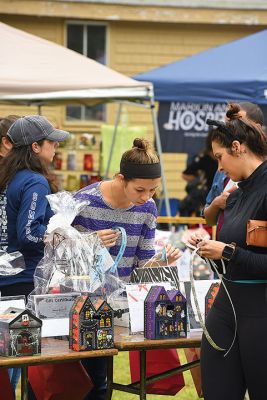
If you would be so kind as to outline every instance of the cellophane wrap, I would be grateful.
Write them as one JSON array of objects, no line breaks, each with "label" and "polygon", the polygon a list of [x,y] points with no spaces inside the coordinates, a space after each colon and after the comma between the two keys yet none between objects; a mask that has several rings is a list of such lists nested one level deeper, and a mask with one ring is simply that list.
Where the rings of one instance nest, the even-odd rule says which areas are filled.
[{"label": "cellophane wrap", "polygon": [[0,250],[0,276],[9,276],[16,275],[23,271],[25,268],[25,263],[23,255],[18,251],[8,253],[4,251]]},{"label": "cellophane wrap", "polygon": [[106,247],[102,245],[100,240],[96,232],[81,232],[71,225],[74,219],[82,210],[89,203],[75,199],[71,193],[67,192],[59,192],[59,193],[46,196],[55,215],[49,221],[45,243],[44,256],[36,268],[34,276],[34,290],[29,298],[28,308],[34,309],[32,295],[41,294],[73,292],[85,293],[89,293],[104,297],[108,300],[110,296],[114,296],[116,292],[119,296],[123,290],[125,284],[119,279],[117,269],[111,273],[110,270],[114,263]]}]

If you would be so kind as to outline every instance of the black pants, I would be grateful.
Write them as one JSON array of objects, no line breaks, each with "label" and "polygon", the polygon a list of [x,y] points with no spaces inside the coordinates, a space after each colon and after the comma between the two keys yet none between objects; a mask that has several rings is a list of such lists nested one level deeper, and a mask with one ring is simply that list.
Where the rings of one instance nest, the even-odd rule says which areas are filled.
[{"label": "black pants", "polygon": [[[203,391],[205,400],[243,400],[247,388],[251,400],[266,400],[267,396],[267,380],[266,376],[267,354],[267,284],[247,284],[227,283],[227,287],[234,305],[237,317],[237,336],[233,346],[228,355],[224,358],[224,353],[214,349],[203,335],[201,351],[201,367]],[[223,288],[221,287],[214,304],[208,315],[206,326],[212,338],[219,347],[229,349],[234,336],[234,321],[233,312],[228,298]]]},{"label": "black pants", "polygon": [[98,357],[96,358],[82,359],[82,363],[88,374],[91,378],[94,384],[94,386],[90,393],[86,396],[84,400],[105,400],[107,385],[107,357]]}]

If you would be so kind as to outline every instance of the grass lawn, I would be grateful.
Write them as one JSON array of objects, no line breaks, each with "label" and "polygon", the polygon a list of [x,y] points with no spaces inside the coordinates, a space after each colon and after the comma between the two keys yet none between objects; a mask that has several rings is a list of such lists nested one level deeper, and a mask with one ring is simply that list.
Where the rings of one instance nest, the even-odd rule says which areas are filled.
[{"label": "grass lawn", "polygon": [[[192,379],[190,371],[184,372],[185,383],[185,387],[175,396],[170,396],[152,395],[147,395],[147,400],[173,400],[177,399],[182,400],[195,400],[199,399]],[[130,383],[130,373],[128,352],[119,352],[119,354],[114,357],[114,381],[120,383],[126,384]],[[137,400],[138,396],[131,394],[115,391],[113,395],[112,400]],[[186,363],[186,361],[183,350],[178,351],[181,363]]]},{"label": "grass lawn", "polygon": [[[148,400],[173,400],[177,399],[182,400],[195,400],[199,399],[192,380],[190,371],[184,372],[185,383],[185,387],[175,396],[146,395]],[[118,383],[126,384],[130,383],[130,372],[129,363],[128,352],[121,352],[116,356],[114,358],[114,381]],[[131,394],[115,391],[114,392],[111,400],[137,400],[139,396]],[[181,363],[185,363],[186,362],[183,350],[179,350],[179,355]],[[20,382],[17,389],[17,400],[20,399]]]}]

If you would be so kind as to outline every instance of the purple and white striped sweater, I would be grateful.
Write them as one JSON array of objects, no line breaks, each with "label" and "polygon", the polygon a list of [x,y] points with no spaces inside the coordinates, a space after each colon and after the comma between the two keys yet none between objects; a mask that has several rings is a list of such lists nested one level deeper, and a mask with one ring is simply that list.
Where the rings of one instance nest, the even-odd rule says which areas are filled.
[{"label": "purple and white striped sweater", "polygon": [[[155,203],[152,198],[142,206],[132,206],[126,209],[116,209],[107,204],[103,198],[100,188],[100,183],[98,182],[80,190],[75,194],[75,198],[88,202],[88,206],[84,208],[82,212],[75,218],[73,224],[79,231],[95,231],[105,229],[109,229],[118,226],[122,227],[126,230],[127,236],[127,245],[123,256],[119,264],[118,269],[119,274],[124,280],[128,281],[131,273],[135,267],[144,265],[146,261],[150,259],[155,254],[154,241],[156,225],[157,211]],[[119,237],[116,246],[110,248],[110,253],[114,259],[119,250],[121,242]]]}]

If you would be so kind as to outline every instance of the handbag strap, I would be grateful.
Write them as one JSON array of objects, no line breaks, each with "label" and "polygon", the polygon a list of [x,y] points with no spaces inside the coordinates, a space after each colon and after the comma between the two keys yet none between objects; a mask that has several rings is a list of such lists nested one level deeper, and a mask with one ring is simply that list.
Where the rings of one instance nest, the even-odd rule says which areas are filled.
[{"label": "handbag strap", "polygon": [[114,261],[114,263],[110,269],[111,274],[112,273],[114,273],[117,271],[118,265],[125,251],[127,243],[127,237],[125,229],[122,227],[116,226],[111,229],[116,230],[117,230],[121,232],[121,245],[118,253]]},{"label": "handbag strap", "polygon": [[[225,352],[224,357],[226,357],[230,351],[234,344],[236,338],[237,332],[237,321],[235,309],[229,293],[222,278],[222,275],[218,273],[217,267],[214,261],[210,259],[206,258],[205,259],[209,266],[213,267],[220,278],[220,282],[223,286],[226,292],[232,307],[233,312],[234,316],[235,326],[233,339],[231,344],[229,348],[225,349],[217,345],[210,335],[207,329],[203,318],[201,312],[197,297],[196,290],[194,282],[195,281],[193,271],[194,259],[199,249],[197,248],[191,253],[190,266],[190,279],[193,297],[197,312],[198,317],[205,336],[207,340],[214,349]],[[223,267],[223,271],[225,271],[225,266],[223,260],[221,262]]]}]

